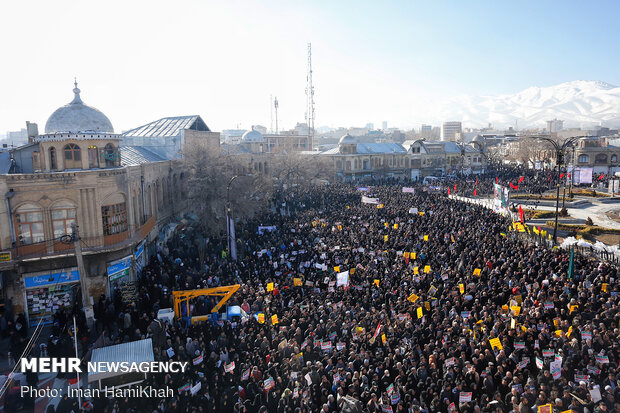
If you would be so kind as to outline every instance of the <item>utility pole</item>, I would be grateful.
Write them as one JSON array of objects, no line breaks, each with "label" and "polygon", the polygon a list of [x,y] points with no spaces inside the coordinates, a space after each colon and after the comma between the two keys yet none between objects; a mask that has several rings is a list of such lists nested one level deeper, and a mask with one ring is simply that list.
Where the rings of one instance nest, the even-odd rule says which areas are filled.
[{"label": "utility pole", "polygon": [[275,132],[276,136],[279,132],[278,124],[278,113],[279,103],[277,98],[276,96],[274,101],[275,117]]},{"label": "utility pole", "polygon": [[73,232],[72,234],[72,238],[74,242],[75,254],[78,267],[81,290],[82,298],[82,303],[88,326],[91,327],[93,323],[94,315],[93,308],[91,304],[86,283],[87,273],[83,258],[80,241],[79,230],[77,225],[73,222],[72,227]]}]

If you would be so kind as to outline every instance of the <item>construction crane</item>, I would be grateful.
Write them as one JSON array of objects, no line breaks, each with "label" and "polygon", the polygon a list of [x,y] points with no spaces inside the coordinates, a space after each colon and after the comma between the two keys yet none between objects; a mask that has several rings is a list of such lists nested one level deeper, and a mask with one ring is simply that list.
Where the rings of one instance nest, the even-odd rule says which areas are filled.
[{"label": "construction crane", "polygon": [[237,283],[236,285],[216,287],[212,288],[190,290],[178,291],[173,291],[174,312],[176,317],[182,317],[182,305],[186,305],[186,315],[190,317],[189,302],[191,299],[203,296],[211,296],[222,297],[220,301],[212,308],[211,313],[218,313],[219,310],[241,286]]}]

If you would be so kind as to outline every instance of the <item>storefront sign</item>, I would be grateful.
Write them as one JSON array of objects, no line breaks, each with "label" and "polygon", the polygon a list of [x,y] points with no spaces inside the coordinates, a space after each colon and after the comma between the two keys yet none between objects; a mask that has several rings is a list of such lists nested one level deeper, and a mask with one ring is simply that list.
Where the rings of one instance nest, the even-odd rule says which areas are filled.
[{"label": "storefront sign", "polygon": [[146,260],[145,247],[146,241],[142,241],[137,247],[135,253],[134,252],[134,257],[136,265],[136,268],[139,272],[146,264]]},{"label": "storefront sign", "polygon": [[80,278],[79,275],[79,271],[76,269],[72,269],[67,271],[63,271],[28,277],[29,276],[24,276],[24,282],[25,288],[35,288],[45,286],[52,286],[58,284],[73,282],[78,282]]},{"label": "storefront sign", "polygon": [[121,259],[108,263],[107,271],[110,281],[112,281],[125,276],[129,274],[129,270],[131,265],[131,256],[128,256]]},{"label": "storefront sign", "polygon": [[6,252],[0,252],[0,263],[6,262],[10,262],[12,258],[11,253],[10,251]]}]

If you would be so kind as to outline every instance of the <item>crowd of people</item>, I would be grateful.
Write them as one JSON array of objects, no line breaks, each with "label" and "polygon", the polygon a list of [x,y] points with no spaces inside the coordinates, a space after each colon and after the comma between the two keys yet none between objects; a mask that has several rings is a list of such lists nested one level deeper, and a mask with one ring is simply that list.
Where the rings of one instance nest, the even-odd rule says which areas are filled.
[{"label": "crowd of people", "polygon": [[[409,184],[415,192],[403,192],[402,184],[378,185],[360,190],[354,184],[334,184],[326,186],[299,187],[277,193],[277,208],[237,227],[237,261],[224,253],[225,237],[206,238],[190,225],[158,249],[139,279],[139,299],[131,304],[102,297],[96,305],[97,335],[108,345],[152,337],[156,360],[189,361],[189,370],[184,374],[151,374],[142,385],[174,388],[175,397],[163,399],[93,399],[89,411],[112,413],[141,412],[249,412],[501,412],[620,412],[618,281],[617,268],[577,254],[572,262],[567,251],[529,244],[510,228],[506,217],[475,205],[459,202],[419,184]],[[178,319],[171,323],[156,320],[158,309],[172,307],[172,291],[241,284],[227,305],[239,305],[248,316],[227,321],[192,325]],[[217,301],[208,297],[193,300],[189,315],[207,314]],[[69,399],[61,412],[71,412],[74,405]],[[379,199],[377,203],[362,203],[362,196]],[[258,226],[271,226],[270,230],[257,232]]]}]

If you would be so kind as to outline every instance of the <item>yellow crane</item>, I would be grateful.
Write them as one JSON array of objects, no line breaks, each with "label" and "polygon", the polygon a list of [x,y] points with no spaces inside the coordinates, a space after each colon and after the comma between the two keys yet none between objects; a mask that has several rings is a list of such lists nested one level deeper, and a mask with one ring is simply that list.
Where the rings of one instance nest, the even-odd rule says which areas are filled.
[{"label": "yellow crane", "polygon": [[[219,310],[241,286],[237,283],[236,285],[215,287],[211,288],[190,290],[178,291],[173,291],[174,312],[176,317],[181,317],[182,311],[182,305],[186,305],[186,314],[190,316],[189,305],[189,301],[194,298],[204,296],[214,296],[221,297],[220,301],[212,308],[211,313],[217,313]],[[206,316],[199,317],[203,320]]]}]

